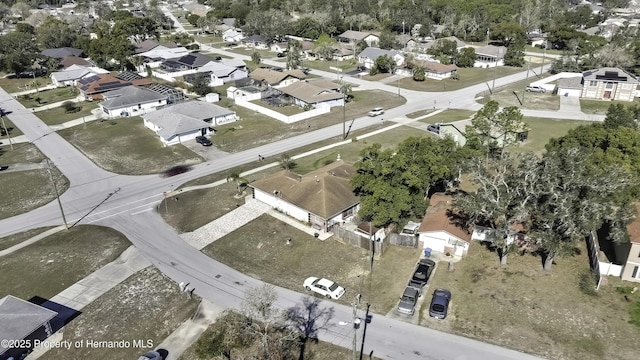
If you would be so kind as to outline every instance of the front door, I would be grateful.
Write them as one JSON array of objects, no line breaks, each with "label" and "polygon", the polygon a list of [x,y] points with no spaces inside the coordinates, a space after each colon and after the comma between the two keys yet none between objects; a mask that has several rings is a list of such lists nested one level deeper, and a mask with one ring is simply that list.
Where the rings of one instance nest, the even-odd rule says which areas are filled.
[{"label": "front door", "polygon": [[605,91],[603,97],[605,99],[610,99],[611,97],[611,91]]}]

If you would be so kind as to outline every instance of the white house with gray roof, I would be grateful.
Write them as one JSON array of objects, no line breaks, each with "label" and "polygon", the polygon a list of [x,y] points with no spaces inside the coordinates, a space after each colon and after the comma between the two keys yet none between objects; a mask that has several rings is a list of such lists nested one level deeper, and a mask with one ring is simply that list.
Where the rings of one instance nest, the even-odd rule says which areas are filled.
[{"label": "white house with gray roof", "polygon": [[51,73],[50,76],[53,85],[60,87],[71,86],[75,86],[80,79],[98,74],[102,74],[109,73],[107,70],[96,67],[88,67],[80,65],[72,65],[67,68],[61,71]]},{"label": "white house with gray roof", "polygon": [[632,75],[618,68],[609,68],[607,67],[583,72],[583,84],[581,98],[603,100],[610,100],[633,101],[637,94],[638,80]]},{"label": "white house with gray roof", "polygon": [[390,57],[395,61],[397,68],[403,65],[405,58],[400,52],[393,50],[386,50],[378,48],[372,47],[366,47],[358,56],[358,62],[368,69],[370,69],[374,66],[376,59],[380,57],[385,55]]},{"label": "white house with gray roof", "polygon": [[314,108],[322,106],[327,106],[331,107],[340,106],[344,106],[344,95],[335,89],[340,87],[336,84],[326,80],[309,82],[305,81],[299,81],[278,89],[278,90],[292,98],[295,104],[301,107],[304,107],[308,105]]},{"label": "white house with gray roof", "polygon": [[197,73],[202,74],[208,74],[210,78],[209,86],[219,86],[231,81],[247,78],[249,71],[238,68],[234,66],[230,66],[220,62],[215,61],[211,61],[197,69]]},{"label": "white house with gray roof", "polygon": [[153,111],[160,107],[167,105],[168,101],[167,96],[148,89],[131,85],[115,90],[106,92],[102,94],[104,100],[99,105],[102,111],[108,118],[123,116],[135,116],[144,114],[150,111]]},{"label": "white house with gray roof", "polygon": [[236,121],[237,117],[235,112],[220,106],[202,101],[193,100],[169,106],[143,115],[142,117],[145,126],[153,131],[157,134],[164,145],[172,145],[195,139],[195,137],[209,133],[212,126],[225,124]]}]

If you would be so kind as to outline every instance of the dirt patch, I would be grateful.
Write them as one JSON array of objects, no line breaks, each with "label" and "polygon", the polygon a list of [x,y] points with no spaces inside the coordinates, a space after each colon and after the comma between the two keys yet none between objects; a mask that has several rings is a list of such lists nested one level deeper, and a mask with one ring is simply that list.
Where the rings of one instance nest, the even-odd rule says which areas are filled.
[{"label": "dirt patch", "polygon": [[41,359],[134,359],[149,350],[135,346],[134,340],[142,340],[145,347],[148,341],[153,349],[185,320],[194,314],[199,300],[189,298],[187,294],[179,291],[178,286],[154,267],[148,267],[135,274],[100,297],[83,309],[82,314],[64,328],[64,339],[70,341],[86,341],[90,339],[94,341],[129,341],[130,347],[81,348],[68,350],[58,349],[47,352]]},{"label": "dirt patch", "polygon": [[585,250],[581,248],[580,254],[573,257],[557,259],[552,272],[542,271],[540,258],[529,255],[519,256],[511,255],[507,268],[500,267],[496,255],[475,242],[471,247],[468,256],[456,265],[455,272],[439,271],[435,274],[431,287],[443,287],[452,291],[451,316],[444,321],[439,321],[429,318],[426,314],[421,324],[437,329],[451,332],[554,359],[635,359],[634,346],[628,339],[638,337],[639,329],[627,323],[629,319],[628,304],[615,289],[618,279],[610,278],[611,284],[602,286],[597,296],[589,296],[579,290],[579,278],[581,273],[588,269],[588,258]]},{"label": "dirt patch", "polygon": [[[44,205],[54,200],[56,196],[49,174],[45,169],[39,170],[30,170],[10,172],[3,173],[0,177],[0,188],[7,189],[11,189],[11,191],[4,191],[2,197],[0,197],[0,219],[17,215],[34,209]],[[62,194],[69,186],[67,179],[55,167],[51,171],[59,193]]]},{"label": "dirt patch", "polygon": [[2,258],[0,265],[0,298],[10,294],[23,299],[27,299],[36,295],[46,298],[52,297],[81,279],[117,258],[131,244],[123,235],[116,231],[108,228],[96,226],[80,225],[69,230],[56,233]]}]

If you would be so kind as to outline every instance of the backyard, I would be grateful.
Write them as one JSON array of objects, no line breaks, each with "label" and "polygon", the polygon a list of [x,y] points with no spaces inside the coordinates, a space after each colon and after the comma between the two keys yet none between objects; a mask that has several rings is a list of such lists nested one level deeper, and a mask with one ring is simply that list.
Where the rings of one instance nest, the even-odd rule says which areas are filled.
[{"label": "backyard", "polygon": [[66,122],[78,119],[82,119],[83,117],[92,115],[92,111],[98,107],[98,102],[79,102],[75,104],[75,111],[71,112],[66,111],[64,107],[60,106],[47,110],[37,112],[36,116],[42,120],[46,125],[55,125],[62,124]]},{"label": "backyard", "polygon": [[[509,255],[509,265],[501,268],[497,255],[478,243],[473,243],[467,256],[455,265],[455,271],[436,271],[430,288],[448,288],[452,293],[450,314],[445,321],[438,321],[426,316],[428,302],[421,308],[425,314],[420,323],[429,327],[470,337],[554,359],[637,359],[637,343],[628,340],[640,337],[640,329],[628,323],[630,303],[615,289],[620,286],[633,286],[614,277],[606,277],[600,290],[596,295],[590,295],[595,284],[589,274],[587,254],[584,245],[576,248],[573,256],[557,259],[551,272],[543,272],[540,257],[531,255]],[[631,297],[640,303],[640,292]]]},{"label": "backyard", "polygon": [[202,162],[202,159],[186,147],[180,144],[164,147],[156,135],[150,130],[144,126],[141,117],[129,117],[119,119],[92,121],[83,126],[77,126],[59,131],[58,133],[101,167],[109,171],[121,174],[138,175],[158,173],[173,165],[180,164],[188,165]]},{"label": "backyard", "polygon": [[519,146],[511,148],[511,151],[518,152],[534,152],[541,155],[550,139],[562,137],[567,134],[570,130],[582,125],[588,125],[592,123],[591,122],[570,120],[527,117],[523,117],[523,121],[529,126],[530,130],[528,136],[527,141]]},{"label": "backyard", "polygon": [[42,91],[35,93],[27,94],[18,96],[18,100],[25,108],[36,108],[45,105],[67,100],[72,100],[78,96],[78,89],[75,87],[63,87]]},{"label": "backyard", "polygon": [[449,91],[458,90],[473,85],[488,82],[496,77],[502,77],[524,71],[527,69],[506,66],[499,68],[499,72],[493,69],[475,68],[459,68],[457,72],[460,79],[456,80],[449,78],[441,80],[427,79],[421,82],[414,81],[412,77],[405,77],[399,80],[399,87],[411,90],[422,91]]}]

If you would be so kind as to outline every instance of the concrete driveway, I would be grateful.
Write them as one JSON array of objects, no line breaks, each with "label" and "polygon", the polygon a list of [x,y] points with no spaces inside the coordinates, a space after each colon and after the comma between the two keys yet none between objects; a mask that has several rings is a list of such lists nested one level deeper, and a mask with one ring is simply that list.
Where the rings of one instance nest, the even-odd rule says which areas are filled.
[{"label": "concrete driveway", "polygon": [[225,157],[229,155],[229,153],[223,151],[218,148],[214,145],[210,146],[203,146],[194,140],[189,140],[182,144],[191,150],[198,155],[202,157],[207,161],[216,160]]},{"label": "concrete driveway", "polygon": [[581,108],[579,100],[580,99],[576,97],[562,96],[560,98],[560,111],[576,112],[577,113],[581,112]]}]

